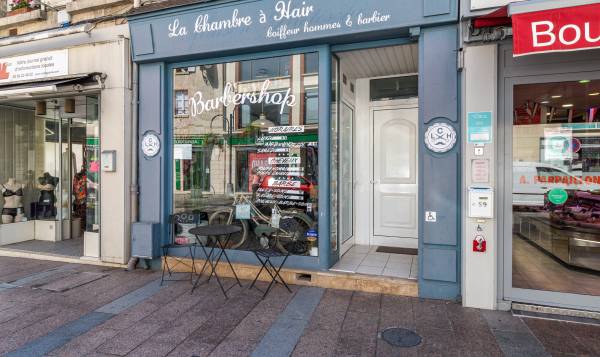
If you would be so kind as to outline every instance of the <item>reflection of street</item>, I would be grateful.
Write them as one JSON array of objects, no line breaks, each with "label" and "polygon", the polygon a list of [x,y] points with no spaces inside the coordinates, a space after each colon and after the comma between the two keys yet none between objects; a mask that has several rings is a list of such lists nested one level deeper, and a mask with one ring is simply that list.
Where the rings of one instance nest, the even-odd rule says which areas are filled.
[{"label": "reflection of street", "polygon": [[543,290],[588,295],[600,295],[600,275],[590,273],[568,268],[542,252],[542,251],[518,236],[514,234],[513,239],[513,287],[527,289]]}]

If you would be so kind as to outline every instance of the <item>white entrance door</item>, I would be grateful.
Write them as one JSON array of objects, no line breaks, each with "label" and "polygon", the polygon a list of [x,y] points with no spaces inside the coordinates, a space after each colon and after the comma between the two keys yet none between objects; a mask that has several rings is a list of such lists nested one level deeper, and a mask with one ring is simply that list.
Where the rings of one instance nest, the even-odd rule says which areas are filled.
[{"label": "white entrance door", "polygon": [[417,163],[418,155],[418,109],[399,106],[391,106],[379,107],[373,106],[370,111],[372,122],[372,156],[372,177],[371,181],[372,189],[372,244],[416,248],[418,244],[418,167]]}]

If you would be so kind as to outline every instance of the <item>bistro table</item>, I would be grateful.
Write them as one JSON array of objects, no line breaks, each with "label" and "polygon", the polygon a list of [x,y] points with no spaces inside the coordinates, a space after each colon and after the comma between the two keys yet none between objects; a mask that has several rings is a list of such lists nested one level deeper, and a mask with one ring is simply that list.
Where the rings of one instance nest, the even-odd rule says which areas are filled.
[{"label": "bistro table", "polygon": [[[206,282],[209,282],[214,273],[214,275],[224,295],[227,299],[227,291],[236,285],[235,284],[226,289],[224,287],[217,273],[216,269],[223,256],[224,256],[228,263],[238,284],[241,288],[242,285],[226,253],[226,248],[231,238],[232,234],[238,233],[242,230],[241,227],[232,225],[207,225],[193,228],[188,231],[195,236],[207,259],[198,274],[198,276],[192,288],[192,293],[198,285],[204,271],[208,264],[211,269],[211,271]],[[209,247],[207,246],[209,239],[203,244],[199,236],[215,237],[215,244]],[[213,262],[213,254],[216,253],[216,258]],[[220,236],[225,236],[224,240],[219,239]],[[207,248],[209,248],[208,254],[207,252]],[[218,252],[214,252],[216,248]]]}]

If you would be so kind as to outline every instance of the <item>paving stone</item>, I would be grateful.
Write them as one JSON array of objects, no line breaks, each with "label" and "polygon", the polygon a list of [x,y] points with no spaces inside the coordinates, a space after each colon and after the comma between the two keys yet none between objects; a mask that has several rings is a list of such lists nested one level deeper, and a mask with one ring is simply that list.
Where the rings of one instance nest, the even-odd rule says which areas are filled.
[{"label": "paving stone", "polygon": [[537,339],[530,333],[526,333],[514,331],[495,330],[494,334],[497,341],[504,354],[510,356],[551,356],[545,350]]},{"label": "paving stone", "polygon": [[133,350],[144,341],[157,332],[161,326],[157,324],[149,324],[139,323],[126,330],[121,331],[115,336],[96,348],[96,352],[115,355],[124,356]]},{"label": "paving stone", "polygon": [[[571,332],[570,326],[576,324],[559,323],[549,320],[527,318],[523,320],[526,324],[548,352],[554,355],[564,355],[568,354],[581,356],[584,355],[592,355],[592,351],[580,343]],[[557,328],[557,325],[564,327],[562,328]],[[600,338],[600,334],[595,337]]]},{"label": "paving stone", "polygon": [[94,351],[96,348],[109,339],[117,335],[120,331],[107,328],[101,325],[87,332],[72,340],[63,346],[53,351],[49,354],[50,356],[71,357],[76,357],[86,355]]},{"label": "paving stone", "polygon": [[374,314],[378,314],[381,303],[381,294],[368,293],[355,291],[353,295],[348,309],[350,311],[366,313]]},{"label": "paving stone", "polygon": [[374,355],[376,350],[378,330],[379,314],[375,314],[363,312],[348,311],[345,318],[340,332],[336,349],[336,355],[349,355],[353,354],[366,355]]},{"label": "paving stone", "polygon": [[452,330],[452,326],[445,306],[450,302],[435,301],[437,300],[418,299],[413,304],[413,311],[417,328],[432,329],[439,329]]},{"label": "paving stone", "polygon": [[513,316],[510,312],[500,311],[482,310],[482,315],[487,322],[488,326],[493,330],[509,331],[520,332],[529,332],[529,330],[520,318]]}]

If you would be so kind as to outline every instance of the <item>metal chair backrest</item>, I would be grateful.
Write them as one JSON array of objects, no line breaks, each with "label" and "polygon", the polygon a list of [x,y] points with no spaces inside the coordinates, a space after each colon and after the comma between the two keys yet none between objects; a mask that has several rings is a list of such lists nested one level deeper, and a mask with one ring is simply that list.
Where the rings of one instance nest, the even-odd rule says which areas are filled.
[{"label": "metal chair backrest", "polygon": [[208,221],[207,213],[195,210],[191,212],[183,212],[175,214],[170,215],[169,219],[170,229],[170,243],[174,245],[176,235],[180,233],[177,229],[183,224],[192,224],[198,227],[203,220]]}]

